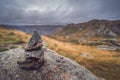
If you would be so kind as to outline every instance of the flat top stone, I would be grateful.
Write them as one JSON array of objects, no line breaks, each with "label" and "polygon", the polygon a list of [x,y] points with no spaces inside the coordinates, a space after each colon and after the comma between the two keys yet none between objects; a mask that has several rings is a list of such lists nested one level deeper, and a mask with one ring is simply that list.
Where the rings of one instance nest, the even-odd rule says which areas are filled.
[{"label": "flat top stone", "polygon": [[30,57],[39,58],[42,53],[44,53],[44,49],[42,49],[44,48],[32,51],[25,51],[24,53],[26,57]]}]

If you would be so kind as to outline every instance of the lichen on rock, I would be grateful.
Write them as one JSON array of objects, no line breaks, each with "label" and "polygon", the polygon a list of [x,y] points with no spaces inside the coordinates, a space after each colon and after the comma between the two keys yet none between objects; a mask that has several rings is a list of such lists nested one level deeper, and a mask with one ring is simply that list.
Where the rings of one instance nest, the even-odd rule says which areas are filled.
[{"label": "lichen on rock", "polygon": [[[71,60],[68,58],[61,56],[54,51],[51,50],[46,48],[42,48],[44,49],[44,61],[45,61],[43,65],[40,68],[36,69],[31,69],[27,70],[25,69],[21,69],[17,63],[17,60],[20,58],[24,58],[25,53],[24,49],[20,48],[15,48],[17,49],[12,49],[8,51],[2,52],[0,52],[0,80],[99,80],[96,76],[89,71],[83,67],[79,65],[79,64],[72,60]],[[36,51],[39,52],[39,51],[40,50]]]}]

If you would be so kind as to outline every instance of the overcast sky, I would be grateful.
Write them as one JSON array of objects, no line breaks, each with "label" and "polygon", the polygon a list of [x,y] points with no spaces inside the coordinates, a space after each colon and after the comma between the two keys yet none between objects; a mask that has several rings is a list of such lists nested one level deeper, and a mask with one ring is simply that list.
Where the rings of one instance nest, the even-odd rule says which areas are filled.
[{"label": "overcast sky", "polygon": [[101,19],[116,20],[120,19],[120,0],[0,0],[0,23],[20,24],[61,24],[74,23],[78,23],[86,21],[93,19]]}]

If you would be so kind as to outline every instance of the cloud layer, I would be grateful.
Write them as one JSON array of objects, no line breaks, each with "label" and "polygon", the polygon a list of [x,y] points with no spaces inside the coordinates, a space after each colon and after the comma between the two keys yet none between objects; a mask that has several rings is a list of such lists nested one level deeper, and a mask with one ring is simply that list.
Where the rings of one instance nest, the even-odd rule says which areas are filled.
[{"label": "cloud layer", "polygon": [[1,0],[0,5],[0,23],[20,24],[62,24],[73,23],[77,23],[87,21],[93,19],[106,19],[113,20],[120,19],[120,4],[119,6],[120,0]]}]

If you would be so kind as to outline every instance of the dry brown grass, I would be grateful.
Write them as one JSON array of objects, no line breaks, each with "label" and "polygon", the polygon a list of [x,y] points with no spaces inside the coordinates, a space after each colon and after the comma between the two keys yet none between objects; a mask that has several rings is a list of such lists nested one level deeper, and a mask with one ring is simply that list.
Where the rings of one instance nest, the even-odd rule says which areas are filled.
[{"label": "dry brown grass", "polygon": [[20,41],[27,42],[29,37],[30,37],[30,35],[23,32],[19,30],[13,30],[0,27],[0,39],[1,41],[0,42],[6,43],[8,43],[3,41],[6,41],[8,38],[8,42],[10,39],[14,39],[13,42],[16,41]]},{"label": "dry brown grass", "polygon": [[[76,61],[81,65],[85,67],[98,76],[101,77],[105,78],[107,80],[120,80],[120,53],[118,52],[102,50],[100,50],[95,47],[79,45],[75,44],[71,44],[67,42],[64,42],[58,41],[54,39],[43,36],[42,37],[45,42],[47,42],[46,46],[51,49],[56,51],[57,52],[61,55],[65,56],[72,59]],[[20,31],[16,30],[9,30],[2,28],[0,28],[0,45],[2,44],[15,43],[21,41],[27,42],[30,36],[30,35]],[[90,55],[87,57],[83,57],[80,55],[84,53]]]},{"label": "dry brown grass", "polygon": [[[62,42],[55,40],[54,39],[43,36],[42,35],[43,40],[47,42],[47,47],[48,47],[53,50],[54,50],[59,53],[59,54],[70,58],[76,61],[81,65],[82,65],[98,76],[101,77],[105,78],[107,80],[120,80],[120,54],[119,52],[109,51],[97,49],[96,47],[87,46],[79,45],[71,44],[66,42]],[[90,55],[87,57],[83,57],[80,55],[84,53]]]},{"label": "dry brown grass", "polygon": [[18,43],[19,45],[17,46],[22,45],[27,42],[30,36],[30,35],[18,30],[13,30],[1,27],[0,28],[0,52],[3,51],[13,48],[16,48]]}]

